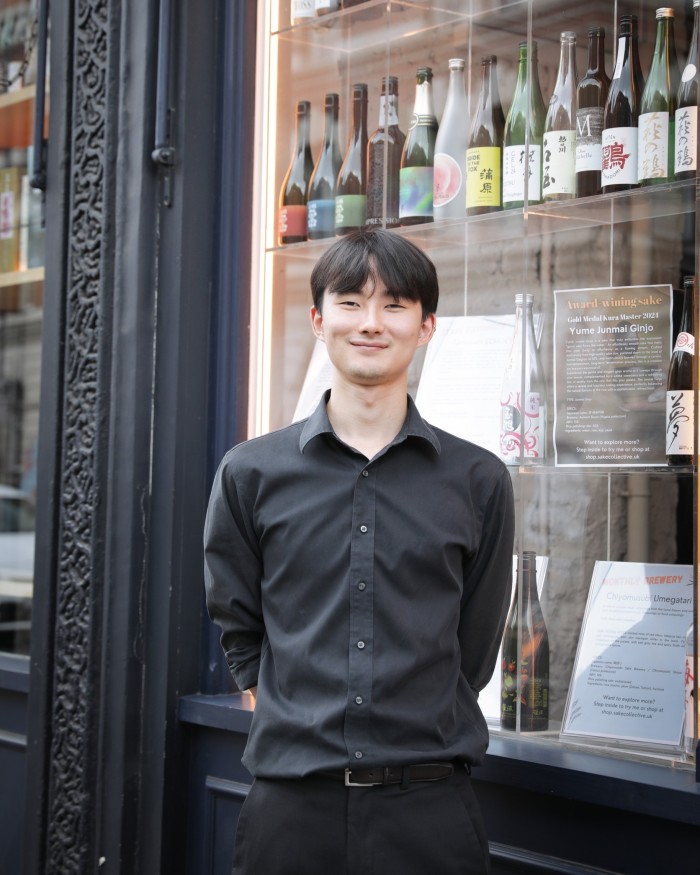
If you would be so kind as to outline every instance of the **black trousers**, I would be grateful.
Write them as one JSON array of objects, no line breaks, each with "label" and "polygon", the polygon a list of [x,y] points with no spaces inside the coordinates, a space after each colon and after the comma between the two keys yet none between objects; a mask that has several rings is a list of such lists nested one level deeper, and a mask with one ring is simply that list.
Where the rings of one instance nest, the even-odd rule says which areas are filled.
[{"label": "black trousers", "polygon": [[453,775],[437,782],[415,782],[402,789],[401,785],[346,787],[341,780],[315,776],[297,780],[256,779],[241,810],[234,853],[234,875],[485,875],[489,870],[488,845],[479,807],[466,770],[460,769]]}]

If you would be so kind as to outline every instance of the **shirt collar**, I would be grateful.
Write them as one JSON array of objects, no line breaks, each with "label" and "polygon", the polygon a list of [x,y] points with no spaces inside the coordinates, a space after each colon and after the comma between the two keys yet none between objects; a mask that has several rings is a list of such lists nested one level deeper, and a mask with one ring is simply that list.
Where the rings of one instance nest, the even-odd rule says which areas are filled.
[{"label": "shirt collar", "polygon": [[[410,394],[407,398],[408,405],[407,416],[401,429],[390,445],[398,444],[408,437],[416,437],[428,442],[439,455],[441,451],[441,445],[437,435],[420,414]],[[327,403],[331,393],[330,388],[325,393],[314,411],[303,426],[299,441],[300,451],[304,452],[307,444],[318,435],[326,433],[335,435],[327,413]]]}]

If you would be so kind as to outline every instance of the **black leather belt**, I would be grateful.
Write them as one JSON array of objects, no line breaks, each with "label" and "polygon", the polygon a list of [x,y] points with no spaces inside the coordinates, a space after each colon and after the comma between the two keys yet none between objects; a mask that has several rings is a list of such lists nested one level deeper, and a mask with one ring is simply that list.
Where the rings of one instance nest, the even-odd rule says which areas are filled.
[{"label": "black leather belt", "polygon": [[321,771],[315,774],[332,778],[343,779],[346,786],[373,786],[393,784],[405,784],[414,782],[437,781],[444,779],[455,773],[456,765],[452,762],[436,762],[403,766],[356,768],[334,771]]}]

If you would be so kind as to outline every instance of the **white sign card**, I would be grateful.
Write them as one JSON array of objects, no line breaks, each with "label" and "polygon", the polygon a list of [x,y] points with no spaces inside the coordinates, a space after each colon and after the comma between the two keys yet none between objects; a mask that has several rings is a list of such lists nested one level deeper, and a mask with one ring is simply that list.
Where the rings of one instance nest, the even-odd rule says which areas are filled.
[{"label": "white sign card", "polygon": [[[489,724],[500,725],[501,701],[502,646],[501,641],[494,673],[488,684],[479,694],[478,703],[485,718]],[[538,595],[541,599],[543,590],[548,562],[548,557],[537,555],[536,560],[536,580]],[[513,555],[513,574],[511,592],[509,604],[512,604],[514,596],[518,557]]]},{"label": "white sign card", "polygon": [[598,561],[595,566],[582,626],[561,733],[561,739],[594,742],[618,741],[677,748],[681,745],[684,720],[684,677],[686,632],[692,619],[693,581],[691,566]]}]

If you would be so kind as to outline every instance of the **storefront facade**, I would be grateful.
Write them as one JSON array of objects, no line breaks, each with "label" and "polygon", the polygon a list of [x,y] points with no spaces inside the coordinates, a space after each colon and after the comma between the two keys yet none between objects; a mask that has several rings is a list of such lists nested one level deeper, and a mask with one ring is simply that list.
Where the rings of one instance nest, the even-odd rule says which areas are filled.
[{"label": "storefront facade", "polygon": [[[203,608],[201,530],[213,469],[230,444],[291,421],[323,386],[310,367],[315,354],[307,321],[308,274],[328,239],[281,245],[277,238],[277,200],[293,148],[295,103],[311,101],[313,157],[321,145],[324,93],[339,93],[341,151],[349,139],[351,86],[368,83],[371,134],[384,75],[400,80],[399,125],[409,130],[417,66],[432,65],[436,116],[445,109],[448,58],[464,57],[468,100],[478,98],[480,56],[497,54],[504,111],[514,98],[519,42],[538,42],[540,83],[546,101],[555,86],[561,31],[577,32],[579,73],[584,69],[587,26],[607,28],[607,72],[612,75],[619,16],[638,15],[643,72],[650,71],[656,24],[653,3],[597,4],[584,10],[560,0],[501,3],[367,2],[309,19],[289,2],[85,2],[49,5],[50,83],[47,122],[44,273],[18,263],[3,287],[3,372],[8,376],[20,319],[39,311],[40,338],[23,334],[25,358],[41,343],[36,435],[35,548],[29,628],[14,608],[0,658],[0,766],[8,779],[0,793],[0,852],[13,872],[229,872],[236,819],[251,780],[240,762],[251,720],[250,698],[234,689]],[[659,399],[639,399],[642,377],[630,375],[630,359],[598,368],[596,385],[623,379],[625,428],[621,433],[600,391],[593,406],[576,397],[568,416],[561,392],[576,392],[581,351],[563,312],[594,314],[604,298],[617,326],[636,322],[628,311],[649,311],[640,324],[666,325],[660,347],[642,344],[647,372],[666,371],[671,351],[671,301],[697,263],[695,180],[670,180],[662,185],[416,225],[398,230],[427,250],[439,269],[444,344],[458,336],[450,365],[438,358],[417,362],[411,388],[429,418],[446,415],[434,388],[446,380],[452,413],[479,389],[486,398],[497,364],[489,363],[480,387],[463,376],[475,365],[463,349],[496,324],[493,346],[511,345],[515,293],[533,294],[548,413],[544,461],[520,457],[511,467],[517,507],[516,549],[547,558],[542,601],[551,647],[549,726],[544,733],[502,729],[499,723],[500,666],[495,709],[482,697],[492,736],[486,763],[473,774],[490,832],[494,873],[683,871],[696,856],[700,834],[700,786],[682,729],[676,746],[662,728],[642,741],[584,713],[585,732],[577,735],[570,699],[591,689],[572,685],[597,616],[587,596],[609,569],[632,578],[639,562],[657,578],[681,577],[697,565],[696,465],[668,466],[658,437]],[[596,435],[596,453],[605,453],[601,432],[611,441],[647,443],[648,458],[577,459],[577,448]],[[686,65],[693,23],[692,2],[674,10],[679,69]],[[606,696],[630,681],[603,659]],[[31,404],[19,414],[22,458],[28,454]],[[32,142],[25,130],[2,142],[5,150]],[[28,492],[30,464],[9,486]],[[22,92],[32,113],[38,93]],[[14,307],[4,287],[21,289]],[[593,359],[607,361],[602,345]]]}]

